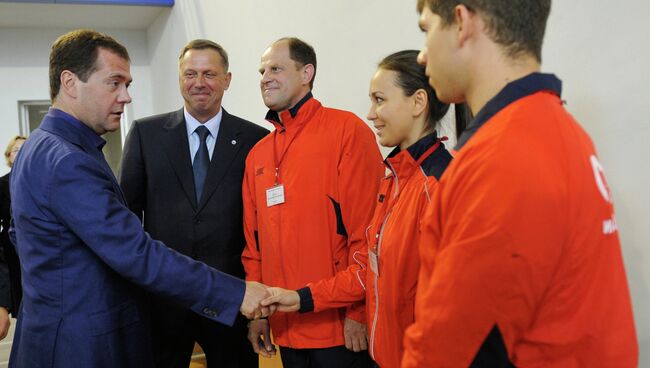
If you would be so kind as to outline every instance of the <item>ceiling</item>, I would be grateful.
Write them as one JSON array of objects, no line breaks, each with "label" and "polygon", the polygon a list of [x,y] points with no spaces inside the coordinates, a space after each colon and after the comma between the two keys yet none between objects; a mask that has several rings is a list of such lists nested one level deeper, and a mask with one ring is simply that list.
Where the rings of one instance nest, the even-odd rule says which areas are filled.
[{"label": "ceiling", "polygon": [[140,30],[146,29],[164,11],[171,8],[165,7],[114,5],[94,5],[60,4],[9,3],[8,3],[0,2],[0,28],[87,28],[98,28]]}]

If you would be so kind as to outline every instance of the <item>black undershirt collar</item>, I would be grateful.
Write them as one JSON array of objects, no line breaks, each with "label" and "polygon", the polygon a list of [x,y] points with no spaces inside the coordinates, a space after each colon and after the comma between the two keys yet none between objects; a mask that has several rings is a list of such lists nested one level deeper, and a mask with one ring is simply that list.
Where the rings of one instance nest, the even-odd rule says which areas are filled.
[{"label": "black undershirt collar", "polygon": [[555,75],[535,72],[509,83],[480,110],[461,135],[455,148],[456,151],[460,150],[479,129],[484,124],[500,111],[512,103],[522,98],[544,90],[550,91],[561,97],[562,83]]}]

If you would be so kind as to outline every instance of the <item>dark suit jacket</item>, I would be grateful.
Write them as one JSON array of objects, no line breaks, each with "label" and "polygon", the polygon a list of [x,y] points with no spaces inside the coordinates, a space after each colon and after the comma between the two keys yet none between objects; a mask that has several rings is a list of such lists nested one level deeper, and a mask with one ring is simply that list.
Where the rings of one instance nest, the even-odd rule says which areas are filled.
[{"label": "dark suit jacket", "polygon": [[144,228],[153,237],[161,240],[170,247],[231,275],[244,278],[245,274],[240,260],[245,243],[243,232],[243,215],[241,191],[246,157],[251,148],[268,133],[266,129],[230,114],[224,109],[217,138],[205,183],[203,196],[200,203],[196,204],[192,165],[183,108],[177,111],[134,121],[125,143],[120,174],[120,182],[130,209],[144,220]]},{"label": "dark suit jacket", "polygon": [[9,239],[8,233],[11,218],[10,211],[11,198],[9,188],[10,173],[0,177],[0,226],[2,229],[0,236],[0,268],[0,306],[8,307],[11,311],[13,316],[16,317],[18,312],[22,295],[20,268],[19,260],[14,246]]},{"label": "dark suit jacket", "polygon": [[10,359],[10,367],[150,367],[153,363],[143,290],[175,299],[186,308],[221,323],[232,324],[238,315],[245,290],[245,283],[171,250],[145,233],[139,220],[127,207],[121,189],[101,151],[104,141],[87,126],[60,110],[50,109],[39,128],[34,131],[21,149],[13,168],[10,184],[15,232],[13,237],[22,263],[24,293]]},{"label": "dark suit jacket", "polygon": [[7,253],[11,251],[12,246],[9,239],[8,232],[10,221],[10,206],[9,183],[10,173],[0,177],[0,226],[1,230],[0,237],[0,306],[12,309],[13,304],[12,299],[10,283],[10,275],[8,265]]}]

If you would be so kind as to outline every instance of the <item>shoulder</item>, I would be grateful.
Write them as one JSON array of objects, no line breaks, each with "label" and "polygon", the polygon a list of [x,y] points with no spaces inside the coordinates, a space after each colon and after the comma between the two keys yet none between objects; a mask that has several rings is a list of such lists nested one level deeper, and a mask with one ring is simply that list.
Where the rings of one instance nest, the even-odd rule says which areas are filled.
[{"label": "shoulder", "polygon": [[72,179],[67,175],[76,176],[81,170],[80,166],[72,169],[71,166],[78,166],[80,162],[86,165],[98,165],[96,161],[81,147],[55,134],[38,129],[30,135],[29,145],[25,144],[21,150],[21,158],[15,166],[12,174],[22,178],[26,176],[32,178],[29,180],[35,180],[36,177],[41,178],[35,181],[45,181],[58,176],[61,180]]},{"label": "shoulder", "polygon": [[322,109],[323,116],[335,119],[339,121],[346,122],[356,122],[366,125],[357,115],[350,111],[323,106]]},{"label": "shoulder", "polygon": [[258,154],[264,156],[270,154],[272,151],[272,141],[273,133],[267,133],[258,140],[251,149],[248,154],[248,159],[253,160]]},{"label": "shoulder", "polygon": [[154,115],[137,119],[133,121],[132,126],[142,128],[156,128],[161,127],[165,124],[170,121],[180,121],[184,120],[183,109],[175,111]]},{"label": "shoulder", "polygon": [[452,161],[452,156],[442,143],[438,149],[437,149],[428,157],[422,162],[421,167],[426,176],[432,176],[439,180],[446,169]]},{"label": "shoulder", "polygon": [[368,125],[362,119],[352,112],[345,110],[338,109],[327,107],[322,107],[322,120],[327,124],[328,128],[332,128],[336,131],[343,131],[344,136],[357,137],[374,141],[374,134]]},{"label": "shoulder", "polygon": [[224,114],[223,118],[238,126],[238,127],[243,133],[254,137],[258,140],[265,136],[269,133],[269,130],[259,125],[252,122],[239,117],[235,115],[230,114],[224,110]]}]

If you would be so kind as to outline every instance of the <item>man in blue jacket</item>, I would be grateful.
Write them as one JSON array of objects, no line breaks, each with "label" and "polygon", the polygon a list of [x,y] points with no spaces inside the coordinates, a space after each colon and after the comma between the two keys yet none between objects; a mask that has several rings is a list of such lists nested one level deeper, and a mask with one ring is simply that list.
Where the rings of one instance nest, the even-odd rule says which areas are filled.
[{"label": "man in blue jacket", "polygon": [[257,318],[269,312],[259,307],[259,302],[267,293],[263,285],[234,278],[171,250],[145,233],[139,220],[127,207],[120,188],[101,151],[105,142],[100,135],[119,129],[124,106],[131,101],[127,90],[131,81],[129,56],[125,48],[109,36],[88,30],[69,32],[55,41],[50,56],[50,94],[53,105],[39,128],[32,133],[15,163],[11,181],[14,239],[22,263],[24,295],[10,360],[10,367],[152,367],[152,359],[147,309],[143,299],[144,290],[175,299],[178,303],[207,318],[226,324],[232,324],[239,310],[250,318]]}]

